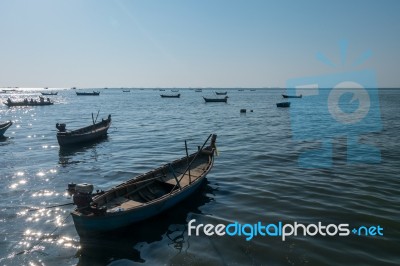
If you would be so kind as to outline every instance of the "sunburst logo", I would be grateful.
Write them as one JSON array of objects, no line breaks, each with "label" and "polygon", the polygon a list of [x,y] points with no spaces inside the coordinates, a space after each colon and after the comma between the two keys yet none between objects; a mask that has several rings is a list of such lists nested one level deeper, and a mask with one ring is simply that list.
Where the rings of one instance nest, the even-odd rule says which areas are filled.
[{"label": "sunburst logo", "polygon": [[[360,121],[368,114],[370,106],[370,99],[367,90],[360,84],[353,81],[343,81],[336,85],[329,94],[328,101],[328,105],[329,111],[333,118],[339,122],[345,124],[353,124]],[[348,41],[342,40],[339,45],[340,47],[340,61],[342,66],[346,66],[347,62],[348,46]],[[368,50],[362,53],[351,65],[356,67],[360,66],[368,60],[372,55],[372,51]],[[328,66],[336,68],[338,65],[336,64],[321,52],[318,52],[316,56],[318,60]],[[351,108],[351,106],[358,106],[358,108]],[[349,97],[350,94],[351,100]]]},{"label": "sunburst logo", "polygon": [[[342,66],[345,66],[347,63],[348,47],[348,43],[346,40],[342,40],[339,44],[340,50],[340,61]],[[372,55],[372,51],[370,50],[365,50],[351,65],[351,66],[356,67],[360,66],[368,60]],[[336,64],[323,53],[321,52],[317,52],[316,57],[319,61],[328,66],[335,68],[339,66]]]},{"label": "sunburst logo", "polygon": [[[320,143],[320,149],[310,149],[303,152],[299,158],[300,165],[306,167],[328,167],[332,165],[332,139],[339,136],[347,136],[347,163],[375,163],[380,162],[380,151],[376,147],[359,143],[359,136],[367,133],[381,131],[381,126],[378,91],[376,84],[375,72],[370,69],[355,71],[350,71],[325,75],[291,79],[287,81],[287,94],[302,95],[304,97],[291,100],[291,122],[293,139],[297,141],[316,141]],[[346,41],[340,41],[340,50],[339,63],[336,63],[320,52],[316,54],[317,59],[324,64],[335,69],[339,67],[361,67],[373,55],[369,49],[361,53],[354,62],[349,64],[347,59],[348,45]]]}]

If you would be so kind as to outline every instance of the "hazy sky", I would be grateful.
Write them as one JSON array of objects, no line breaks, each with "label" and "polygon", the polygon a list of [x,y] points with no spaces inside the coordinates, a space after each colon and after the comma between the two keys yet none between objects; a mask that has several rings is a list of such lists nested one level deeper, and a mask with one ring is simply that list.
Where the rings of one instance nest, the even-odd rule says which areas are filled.
[{"label": "hazy sky", "polygon": [[[366,69],[376,70],[378,87],[400,87],[400,1],[312,0],[303,1],[231,0],[113,0],[0,0],[0,87],[14,86],[25,87],[229,87],[256,87],[285,86],[286,80],[292,78]],[[371,52],[372,56],[362,64],[354,67],[354,63],[365,52]],[[346,40],[348,44],[346,58],[341,59],[340,40]],[[317,59],[316,53],[322,53],[336,65],[330,66]]]}]

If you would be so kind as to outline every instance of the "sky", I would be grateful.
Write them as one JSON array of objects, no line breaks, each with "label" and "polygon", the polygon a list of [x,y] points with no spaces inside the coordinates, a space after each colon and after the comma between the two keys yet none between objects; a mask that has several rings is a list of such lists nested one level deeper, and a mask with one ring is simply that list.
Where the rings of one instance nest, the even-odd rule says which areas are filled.
[{"label": "sky", "polygon": [[333,1],[315,0],[300,1],[294,0],[269,1],[264,0],[159,0],[0,0],[0,87],[138,87],[142,88],[171,87],[206,87],[225,88],[248,87],[284,87],[288,79],[367,70],[375,72],[378,87],[400,87],[400,16],[400,1],[337,0]]}]

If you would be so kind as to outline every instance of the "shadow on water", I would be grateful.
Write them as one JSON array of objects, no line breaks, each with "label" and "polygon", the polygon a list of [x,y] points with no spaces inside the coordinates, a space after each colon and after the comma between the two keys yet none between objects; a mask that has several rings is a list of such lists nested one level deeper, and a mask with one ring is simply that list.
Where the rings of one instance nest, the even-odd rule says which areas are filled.
[{"label": "shadow on water", "polygon": [[73,160],[73,157],[77,154],[81,154],[86,152],[90,150],[94,150],[94,159],[98,159],[95,157],[97,156],[96,149],[97,146],[102,143],[108,142],[108,135],[104,136],[106,137],[92,141],[75,145],[71,145],[67,147],[60,147],[59,154],[59,164],[65,167],[66,166],[70,164],[76,164],[82,162],[78,160]]},{"label": "shadow on water", "polygon": [[4,146],[9,144],[11,139],[13,138],[9,137],[2,135],[4,136],[0,136],[0,146]]},{"label": "shadow on water", "polygon": [[184,201],[176,206],[157,216],[142,222],[134,224],[118,231],[114,231],[106,235],[80,239],[81,248],[76,255],[79,259],[78,265],[105,265],[113,261],[122,259],[126,259],[131,261],[144,263],[146,261],[141,257],[140,250],[134,247],[139,243],[151,243],[165,240],[165,245],[171,246],[180,252],[185,246],[185,234],[187,231],[187,218],[190,213],[203,214],[199,208],[213,200],[214,198],[206,195],[213,194],[216,189],[211,187],[206,179],[198,190]]}]

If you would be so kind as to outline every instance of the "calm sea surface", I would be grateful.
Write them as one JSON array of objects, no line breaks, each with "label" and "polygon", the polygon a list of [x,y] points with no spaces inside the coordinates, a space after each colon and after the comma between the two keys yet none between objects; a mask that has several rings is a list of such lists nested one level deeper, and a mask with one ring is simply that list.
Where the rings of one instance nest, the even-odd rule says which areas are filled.
[{"label": "calm sea surface", "polygon": [[[281,101],[282,90],[228,90],[228,103],[205,103],[201,96],[212,96],[215,90],[204,90],[200,93],[187,89],[180,89],[181,99],[161,99],[160,94],[174,92],[148,89],[125,92],[120,89],[102,89],[99,97],[77,97],[74,90],[59,90],[58,96],[50,96],[55,102],[54,106],[9,108],[2,103],[0,107],[0,123],[11,119],[14,123],[0,143],[0,265],[254,265],[400,265],[400,90],[380,90],[379,94],[382,128],[379,132],[364,134],[362,140],[377,147],[381,152],[381,162],[373,164],[347,164],[346,140],[343,136],[334,138],[332,168],[303,168],[298,165],[298,159],[303,150],[315,144],[293,140],[289,108],[276,108],[275,103]],[[72,202],[64,192],[69,182],[85,182],[94,184],[96,189],[107,189],[123,181],[185,155],[184,140],[188,140],[189,152],[194,152],[211,133],[218,134],[217,142],[219,153],[214,166],[201,190],[183,203],[154,219],[130,227],[126,232],[114,234],[107,238],[91,239],[82,242],[76,232],[70,214],[71,206],[33,211],[27,211],[32,207],[43,207]],[[352,234],[346,237],[292,236],[283,241],[278,237],[257,236],[248,241],[242,236],[188,236],[187,223],[194,218],[197,223],[228,224],[236,221],[240,223],[315,223],[332,224],[349,223],[351,229],[356,226],[380,226],[384,228],[384,236],[359,236]],[[112,126],[107,139],[79,149],[60,150],[56,138],[56,122],[65,122],[70,130],[92,124],[91,114],[100,110],[99,119],[112,115]],[[16,100],[39,96],[39,91],[28,91],[0,94],[1,102],[10,97]],[[304,122],[304,128],[314,128],[316,136],[323,128]],[[292,106],[306,100],[291,98]],[[248,109],[246,114],[239,114],[242,108]]]}]

